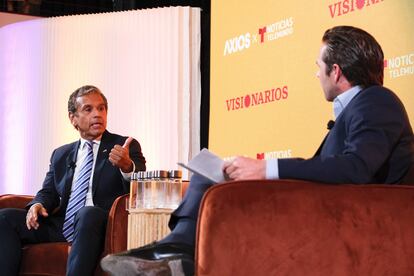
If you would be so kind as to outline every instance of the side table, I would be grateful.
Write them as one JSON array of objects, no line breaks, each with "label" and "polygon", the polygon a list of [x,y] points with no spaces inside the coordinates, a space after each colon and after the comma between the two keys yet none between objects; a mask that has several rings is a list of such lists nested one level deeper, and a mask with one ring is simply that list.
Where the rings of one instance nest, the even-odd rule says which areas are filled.
[{"label": "side table", "polygon": [[170,214],[172,213],[173,209],[129,209],[128,220],[128,234],[127,249],[137,248],[157,240],[161,239],[171,232],[168,227],[168,222],[170,218]]}]

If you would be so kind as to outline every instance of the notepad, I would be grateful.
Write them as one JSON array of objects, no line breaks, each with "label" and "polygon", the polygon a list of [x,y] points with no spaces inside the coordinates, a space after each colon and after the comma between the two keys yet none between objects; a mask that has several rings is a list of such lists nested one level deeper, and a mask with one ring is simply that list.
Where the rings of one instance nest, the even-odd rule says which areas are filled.
[{"label": "notepad", "polygon": [[177,164],[183,167],[196,174],[198,174],[214,182],[215,183],[224,182],[226,179],[222,169],[223,169],[224,160],[219,157],[208,150],[208,149],[204,148],[192,159],[186,164],[179,162]]}]

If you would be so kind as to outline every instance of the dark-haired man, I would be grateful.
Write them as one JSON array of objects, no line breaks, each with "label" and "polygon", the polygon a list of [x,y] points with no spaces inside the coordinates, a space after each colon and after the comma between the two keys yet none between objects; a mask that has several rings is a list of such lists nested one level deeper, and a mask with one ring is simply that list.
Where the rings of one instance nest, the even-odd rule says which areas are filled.
[{"label": "dark-haired man", "polygon": [[[384,57],[381,47],[371,35],[360,29],[349,26],[339,26],[327,30],[324,35],[317,62],[319,68],[318,75],[327,102],[332,100],[336,120],[314,157],[309,159],[293,158],[289,159],[257,160],[240,156],[225,164],[223,170],[232,180],[261,179],[298,179],[330,183],[365,183],[385,183],[400,184],[414,163],[414,136],[404,106],[393,92],[383,86]],[[101,263],[103,268],[118,275],[127,275],[131,271],[139,275],[162,275],[160,274],[150,274],[156,271],[164,271],[166,275],[194,274],[193,264],[196,228],[198,211],[202,196],[213,183],[198,175],[194,175],[183,202],[172,215],[169,225],[172,231],[166,238],[152,245],[105,257]]]},{"label": "dark-haired man", "polygon": [[67,266],[67,275],[92,275],[102,253],[105,237],[106,224],[109,210],[116,198],[129,192],[129,178],[133,170],[145,170],[145,159],[141,152],[140,144],[134,139],[110,133],[106,130],[108,104],[106,98],[96,86],[87,85],[79,88],[71,94],[68,103],[68,115],[71,123],[80,135],[80,140],[58,148],[52,153],[49,170],[46,175],[42,188],[28,205],[26,210],[8,208],[0,210],[0,242],[5,250],[0,250],[0,274],[4,276],[18,275],[21,255],[21,249],[24,244],[48,242],[67,241],[71,243]]}]

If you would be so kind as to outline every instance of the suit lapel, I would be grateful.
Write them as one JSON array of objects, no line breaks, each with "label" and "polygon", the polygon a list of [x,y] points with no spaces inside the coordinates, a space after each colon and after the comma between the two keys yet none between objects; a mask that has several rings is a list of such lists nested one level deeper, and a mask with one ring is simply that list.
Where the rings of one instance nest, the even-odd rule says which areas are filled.
[{"label": "suit lapel", "polygon": [[92,195],[93,197],[95,193],[98,185],[99,184],[99,180],[103,171],[104,165],[105,167],[106,162],[108,162],[109,153],[112,147],[108,141],[107,137],[109,133],[106,130],[102,136],[101,142],[99,147],[94,171],[92,187]]},{"label": "suit lapel", "polygon": [[79,148],[80,140],[73,144],[73,146],[66,159],[66,165],[67,169],[66,174],[64,192],[62,198],[63,202],[64,201],[62,205],[66,205],[69,199],[74,174],[77,156],[77,153]]},{"label": "suit lapel", "polygon": [[[359,93],[355,95],[347,105],[342,111],[335,121],[337,125],[339,123],[343,120],[342,118],[346,115],[344,115],[348,109],[351,109],[351,107],[358,97],[358,96],[362,94],[365,89],[362,89]],[[332,129],[333,131],[334,125],[330,127],[328,122],[328,127],[329,131],[326,135],[324,139],[320,145],[318,149],[314,155],[314,157],[320,155],[328,139],[329,135],[331,132]]]},{"label": "suit lapel", "polygon": [[325,144],[330,133],[334,126],[335,122],[331,120],[330,120],[327,125],[328,130],[329,130],[328,132],[321,143],[317,150],[313,156],[314,157],[319,156],[322,151],[323,147]]},{"label": "suit lapel", "polygon": [[321,143],[317,150],[313,156],[314,157],[319,156],[325,143],[327,138],[329,134],[329,132],[328,132]]}]

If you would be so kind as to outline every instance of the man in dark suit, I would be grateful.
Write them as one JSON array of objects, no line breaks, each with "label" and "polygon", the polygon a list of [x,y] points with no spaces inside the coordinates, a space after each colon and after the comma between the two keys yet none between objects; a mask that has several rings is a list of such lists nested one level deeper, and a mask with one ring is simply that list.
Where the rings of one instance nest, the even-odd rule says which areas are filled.
[{"label": "man in dark suit", "polygon": [[69,255],[67,267],[67,275],[92,275],[103,249],[108,214],[114,200],[119,196],[129,192],[129,176],[135,170],[145,170],[145,159],[142,154],[140,144],[134,139],[110,133],[106,130],[108,105],[105,97],[97,87],[88,85],[80,88],[71,94],[68,103],[69,118],[72,124],[80,133],[81,140],[59,147],[52,153],[49,170],[46,175],[42,188],[27,206],[28,211],[19,209],[0,209],[0,242],[5,250],[0,251],[0,275],[17,275],[19,271],[21,248],[24,244],[35,243],[65,241],[71,242],[71,249]]},{"label": "man in dark suit", "polygon": [[[371,35],[360,29],[348,26],[339,26],[327,30],[324,35],[317,62],[319,69],[318,76],[327,101],[333,102],[336,121],[329,123],[330,131],[315,155],[309,159],[293,158],[289,159],[257,160],[245,157],[237,157],[224,165],[223,169],[229,178],[235,180],[258,179],[279,179],[288,178],[330,183],[365,183],[385,183],[396,184],[401,183],[414,163],[414,136],[404,106],[393,92],[383,87],[384,56],[381,47]],[[199,207],[202,197],[207,189],[214,184],[200,176],[194,174],[183,202],[172,215],[169,225],[173,231],[166,238],[154,244],[122,253],[105,257],[100,264],[109,272],[126,274],[132,271],[138,275],[162,275],[150,273],[157,271],[166,275],[193,274],[194,267],[193,263],[196,227]]]}]

